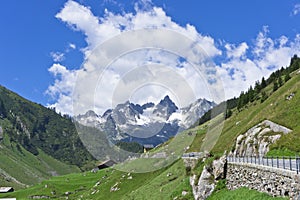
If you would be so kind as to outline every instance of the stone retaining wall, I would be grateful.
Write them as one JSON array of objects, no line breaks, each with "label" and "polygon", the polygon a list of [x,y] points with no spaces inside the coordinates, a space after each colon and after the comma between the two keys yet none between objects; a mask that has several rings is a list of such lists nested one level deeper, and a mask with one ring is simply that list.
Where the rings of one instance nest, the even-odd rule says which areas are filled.
[{"label": "stone retaining wall", "polygon": [[248,163],[228,163],[227,174],[226,178],[227,180],[227,185],[228,189],[233,190],[238,188],[245,187],[267,193],[273,196],[283,196],[290,197],[290,199],[300,199],[300,175],[295,172],[286,170],[269,167],[265,166],[261,166]]}]

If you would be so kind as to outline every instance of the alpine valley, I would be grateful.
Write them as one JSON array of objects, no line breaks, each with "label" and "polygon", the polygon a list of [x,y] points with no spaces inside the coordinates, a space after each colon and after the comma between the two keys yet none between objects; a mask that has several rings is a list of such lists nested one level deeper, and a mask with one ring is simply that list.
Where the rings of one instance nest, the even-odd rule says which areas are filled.
[{"label": "alpine valley", "polygon": [[[207,198],[211,200],[228,199],[238,200],[243,199],[294,199],[287,196],[292,193],[281,193],[275,197],[249,187],[243,187],[232,191],[227,188],[227,179],[217,179],[219,172],[224,172],[221,163],[224,153],[240,155],[247,154],[255,155],[263,153],[266,157],[279,156],[292,156],[300,153],[300,106],[300,59],[296,54],[291,60],[289,67],[278,69],[267,78],[263,78],[238,97],[230,99],[217,105],[206,100],[201,99],[185,108],[179,109],[167,95],[158,104],[150,103],[143,105],[138,105],[128,102],[117,105],[113,110],[107,110],[101,117],[91,111],[74,119],[67,116],[61,116],[52,109],[33,103],[0,86],[0,184],[7,188],[12,187],[17,191],[0,194],[0,198],[35,199],[159,199],[204,199],[199,195],[211,196]],[[115,142],[137,141],[138,134],[145,134],[146,130],[157,130],[155,126],[160,127],[170,126],[147,138],[143,135],[146,139],[153,137],[157,143],[172,135],[177,135],[160,145],[136,158],[106,169],[99,168],[99,164],[91,155],[95,150],[109,147],[108,136]],[[215,137],[221,128],[221,133],[216,143],[208,154],[196,161],[194,166],[186,166],[186,161],[197,159],[197,155],[201,155],[201,149],[205,141]],[[169,160],[160,155],[181,155],[170,163],[163,164]],[[205,109],[210,109],[203,116],[194,123],[193,113],[201,116]],[[84,139],[95,142],[90,146],[84,145]],[[137,173],[139,168],[152,169],[144,173]],[[247,181],[238,177],[239,173],[234,173],[235,180]],[[107,159],[104,155],[99,156],[98,160],[103,162]],[[116,170],[118,166],[128,170],[124,171]],[[191,128],[178,133],[181,129],[185,129],[192,124]],[[111,135],[107,134],[107,130],[114,130]],[[226,103],[226,113],[222,112],[224,105]],[[91,133],[86,135],[77,128],[83,131]],[[192,155],[188,159],[183,155]],[[287,185],[285,190],[292,190]],[[169,133],[173,127],[176,131]],[[297,187],[299,183],[292,184]],[[220,123],[224,119],[224,124]]]}]

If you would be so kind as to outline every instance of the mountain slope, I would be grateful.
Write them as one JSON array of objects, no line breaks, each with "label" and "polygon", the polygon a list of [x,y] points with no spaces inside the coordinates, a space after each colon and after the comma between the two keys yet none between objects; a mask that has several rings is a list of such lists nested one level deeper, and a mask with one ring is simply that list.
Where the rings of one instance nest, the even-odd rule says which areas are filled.
[{"label": "mountain slope", "polygon": [[1,86],[0,87],[0,177],[0,185],[11,185],[17,188],[34,184],[55,175],[61,175],[73,172],[78,172],[80,167],[93,160],[92,157],[83,145],[77,133],[75,126],[69,117],[58,115],[55,111],[29,101],[12,92]]},{"label": "mountain slope", "polygon": [[43,151],[39,150],[39,154],[36,156],[29,152],[17,143],[10,142],[8,137],[5,136],[3,140],[0,144],[0,186],[11,186],[16,189],[24,187],[28,185],[32,185],[49,178],[53,176],[62,175],[70,173],[79,172],[79,168],[75,166],[66,164],[59,161],[44,153]]},{"label": "mountain slope", "polygon": [[10,140],[18,143],[33,154],[38,156],[38,149],[42,150],[46,153],[61,161],[80,166],[84,165],[88,160],[92,160],[92,158],[88,151],[86,150],[77,134],[76,128],[69,116],[62,116],[58,114],[53,110],[44,107],[38,104],[29,101],[12,92],[1,86],[0,87],[0,125],[3,131],[3,134],[8,136]]},{"label": "mountain slope", "polygon": [[[269,155],[294,155],[300,153],[300,125],[299,121],[300,117],[300,95],[299,91],[300,85],[300,75],[299,71],[300,65],[300,58],[294,57],[293,56],[291,64],[288,68],[284,69],[283,68],[275,72],[266,80],[266,84],[252,101],[248,101],[241,106],[230,107],[232,114],[225,119],[224,127],[219,127],[222,128],[222,132],[218,141],[213,149],[213,153],[222,153],[226,150],[229,151],[234,149],[234,142],[239,135],[245,133],[246,131],[264,120],[269,120],[292,130],[292,132],[281,137],[275,144],[271,145]],[[241,100],[245,101],[245,99],[238,98],[233,100],[236,102]],[[281,87],[278,83],[281,78]],[[217,124],[214,129],[219,129]],[[277,89],[273,86],[278,84]],[[241,97],[246,98],[242,94]],[[210,123],[206,119],[206,123]],[[213,130],[210,134],[214,134]]]}]

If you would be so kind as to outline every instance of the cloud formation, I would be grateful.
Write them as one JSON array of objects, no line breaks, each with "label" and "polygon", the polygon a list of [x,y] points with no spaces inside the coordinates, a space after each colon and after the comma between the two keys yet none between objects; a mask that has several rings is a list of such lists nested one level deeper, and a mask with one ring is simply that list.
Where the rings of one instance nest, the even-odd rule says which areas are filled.
[{"label": "cloud formation", "polygon": [[[71,107],[74,97],[82,99],[81,103],[86,105],[80,107],[80,113],[93,108],[100,114],[115,104],[124,101],[128,96],[115,96],[118,89],[124,87],[124,80],[128,80],[125,85],[133,90],[129,95],[132,100],[137,103],[144,103],[148,101],[157,101],[167,94],[174,100],[185,99],[180,102],[183,106],[195,98],[205,97],[211,100],[220,99],[225,97],[212,97],[209,90],[213,88],[215,84],[208,84],[205,76],[213,75],[223,82],[226,99],[238,95],[241,91],[246,89],[257,80],[260,80],[262,76],[268,76],[272,71],[288,64],[291,56],[299,51],[300,35],[291,40],[284,36],[274,40],[268,36],[268,26],[263,27],[252,44],[244,42],[237,44],[232,44],[228,42],[218,43],[212,37],[199,33],[194,26],[189,24],[181,26],[172,20],[162,8],[153,6],[151,0],[141,1],[135,5],[135,12],[118,14],[105,10],[104,16],[100,17],[95,16],[89,8],[70,0],[55,17],[64,22],[72,29],[84,33],[87,44],[83,52],[87,61],[81,69],[70,70],[65,66],[54,64],[49,70],[56,78],[55,82],[49,86],[47,93],[53,96],[57,101],[53,105],[62,113],[75,114]],[[159,30],[159,29],[172,31],[187,37],[178,42],[178,36],[164,33],[164,39],[152,45],[159,47],[166,47],[169,49],[153,49],[143,46],[150,40],[155,41],[155,35],[138,35],[134,37],[141,30]],[[155,72],[153,65],[165,66],[158,73],[164,74],[164,70],[176,77],[181,76],[174,81],[168,81],[168,77],[164,77],[165,83],[157,84],[164,80],[150,79]],[[223,59],[213,68],[204,68],[199,74],[193,67],[193,62],[200,66],[207,64],[205,60],[213,60],[218,57]],[[184,88],[177,87],[177,91],[172,91],[180,81],[184,79],[193,94],[185,98],[177,94],[184,94]],[[106,52],[97,51],[98,44],[105,45],[110,42],[112,38],[116,41],[115,45],[106,46]],[[145,84],[135,88],[134,86],[144,83],[142,77],[147,77],[151,81],[156,80],[155,84]],[[134,51],[129,51],[124,54],[116,55],[126,49],[129,50],[136,47],[144,47]],[[120,39],[125,33],[131,33],[128,41]],[[176,49],[189,45],[190,49],[186,51],[179,50],[176,55]],[[202,50],[193,51],[193,44],[200,46]],[[115,58],[109,65],[105,62]],[[215,83],[212,78],[208,83]],[[98,66],[108,67],[104,70]],[[216,91],[223,89],[215,87]],[[77,92],[74,96],[74,87]],[[88,98],[80,98],[87,95]],[[182,56],[178,52],[186,55]],[[104,59],[99,60],[99,56]],[[80,85],[76,84],[80,80]],[[175,52],[166,50],[174,50]]]},{"label": "cloud formation", "polygon": [[75,48],[76,50],[76,45],[73,43],[69,43],[69,47],[68,45],[69,48],[74,50]]},{"label": "cloud formation", "polygon": [[253,44],[247,44],[244,42],[238,45],[225,44],[226,52],[228,60],[224,60],[220,65],[218,70],[221,74],[222,79],[224,83],[225,92],[228,99],[234,96],[238,96],[241,91],[246,90],[258,80],[261,80],[262,76],[267,77],[274,71],[289,64],[291,56],[300,52],[300,35],[297,35],[293,40],[289,40],[287,37],[283,36],[277,39],[273,39],[268,36],[269,31],[267,26],[264,26],[255,39]]},{"label": "cloud formation", "polygon": [[292,13],[290,14],[294,15],[294,16],[299,14],[300,10],[300,4],[296,4],[293,9]]},{"label": "cloud formation", "polygon": [[60,52],[51,52],[50,54],[54,62],[60,62],[64,60],[65,58],[65,57],[64,53]]}]

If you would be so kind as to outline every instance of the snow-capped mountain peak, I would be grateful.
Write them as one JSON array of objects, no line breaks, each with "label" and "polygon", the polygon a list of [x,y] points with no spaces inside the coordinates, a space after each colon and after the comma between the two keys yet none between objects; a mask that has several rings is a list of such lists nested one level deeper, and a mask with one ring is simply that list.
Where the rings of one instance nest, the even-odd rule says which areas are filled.
[{"label": "snow-capped mountain peak", "polygon": [[108,109],[101,117],[92,111],[88,111],[85,115],[80,115],[75,118],[78,122],[89,126],[93,126],[98,128],[105,132],[112,142],[123,141],[131,142],[135,141],[141,144],[150,144],[157,145],[167,140],[171,137],[175,135],[180,131],[187,128],[196,122],[201,116],[216,104],[205,99],[199,99],[185,108],[179,109],[169,96],[165,96],[158,104],[156,104],[150,102],[142,105],[136,104],[126,101],[125,103],[119,104],[113,109]]}]

